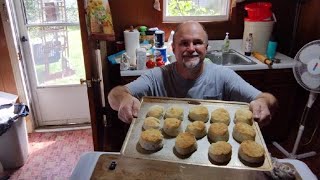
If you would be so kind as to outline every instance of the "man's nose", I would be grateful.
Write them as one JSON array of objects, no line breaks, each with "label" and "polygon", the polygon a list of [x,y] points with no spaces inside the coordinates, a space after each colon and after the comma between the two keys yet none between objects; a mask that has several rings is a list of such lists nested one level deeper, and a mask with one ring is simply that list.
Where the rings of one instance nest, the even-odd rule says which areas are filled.
[{"label": "man's nose", "polygon": [[195,47],[193,43],[190,43],[188,47],[187,48],[188,51],[195,51]]}]

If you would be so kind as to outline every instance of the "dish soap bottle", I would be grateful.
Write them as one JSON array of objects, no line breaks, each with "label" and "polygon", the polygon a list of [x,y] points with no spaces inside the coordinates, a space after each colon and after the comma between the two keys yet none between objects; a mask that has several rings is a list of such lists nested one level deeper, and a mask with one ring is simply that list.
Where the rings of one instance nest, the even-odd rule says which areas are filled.
[{"label": "dish soap bottle", "polygon": [[244,52],[245,50],[245,55],[247,56],[251,56],[252,51],[253,47],[253,38],[252,33],[249,33],[249,35],[246,39],[245,44],[245,48]]},{"label": "dish soap bottle", "polygon": [[230,41],[229,38],[229,34],[227,31],[226,34],[222,47],[222,51],[223,53],[228,52],[229,52]]}]

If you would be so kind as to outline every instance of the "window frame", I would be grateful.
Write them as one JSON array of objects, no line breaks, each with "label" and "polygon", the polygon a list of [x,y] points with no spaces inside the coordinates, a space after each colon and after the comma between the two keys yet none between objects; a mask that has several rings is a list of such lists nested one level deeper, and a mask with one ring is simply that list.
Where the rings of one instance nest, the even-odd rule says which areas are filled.
[{"label": "window frame", "polygon": [[166,16],[167,8],[167,1],[169,0],[162,0],[163,4],[163,14],[162,12],[163,23],[180,23],[185,21],[190,20],[201,22],[216,22],[225,21],[229,20],[229,18],[231,10],[231,1],[233,0],[225,0],[227,1],[226,8],[226,15],[208,16]]}]

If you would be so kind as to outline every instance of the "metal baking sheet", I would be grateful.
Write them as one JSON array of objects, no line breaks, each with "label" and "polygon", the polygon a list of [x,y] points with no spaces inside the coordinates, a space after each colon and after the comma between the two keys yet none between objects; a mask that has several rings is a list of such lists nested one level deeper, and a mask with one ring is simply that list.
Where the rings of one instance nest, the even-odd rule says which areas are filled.
[{"label": "metal baking sheet", "polygon": [[[121,150],[122,155],[128,157],[174,162],[180,163],[200,165],[205,166],[219,167],[265,171],[271,171],[273,167],[270,156],[258,125],[255,121],[253,125],[256,132],[256,137],[255,141],[263,146],[265,150],[265,161],[260,167],[252,167],[244,165],[238,158],[238,151],[240,144],[233,139],[232,134],[234,125],[233,121],[236,110],[240,108],[249,108],[248,103],[210,100],[202,100],[182,98],[144,97],[141,102],[141,107],[137,118],[133,120]],[[212,111],[217,108],[224,108],[229,112],[231,121],[228,127],[229,133],[229,138],[228,142],[232,145],[232,154],[231,159],[227,165],[215,165],[209,160],[208,151],[210,144],[207,136],[197,140],[198,149],[188,157],[179,157],[174,151],[175,138],[170,138],[164,135],[164,145],[161,150],[154,152],[149,152],[142,149],[138,143],[140,135],[142,131],[142,126],[147,113],[150,107],[154,105],[158,105],[163,106],[165,110],[174,105],[178,105],[184,109],[184,118],[182,122],[182,128],[184,132],[187,125],[192,122],[188,118],[189,109],[193,106],[200,105],[200,104],[206,106],[209,111],[209,119],[206,123],[207,131],[210,125],[210,116]],[[161,127],[162,127],[164,120],[162,117],[161,122]]]}]

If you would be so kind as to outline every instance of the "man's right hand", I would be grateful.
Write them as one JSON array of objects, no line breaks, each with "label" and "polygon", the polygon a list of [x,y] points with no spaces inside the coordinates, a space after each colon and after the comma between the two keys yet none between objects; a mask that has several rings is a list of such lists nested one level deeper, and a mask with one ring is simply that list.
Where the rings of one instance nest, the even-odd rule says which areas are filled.
[{"label": "man's right hand", "polygon": [[117,86],[111,90],[108,96],[108,100],[110,105],[112,109],[118,111],[118,118],[124,122],[127,123],[131,123],[133,119],[133,118],[137,117],[137,115],[141,105],[139,100],[131,95],[127,87],[123,86]]},{"label": "man's right hand", "polygon": [[129,94],[127,94],[122,100],[119,107],[118,114],[118,118],[124,122],[129,124],[130,123],[132,122],[133,118],[137,117],[139,109],[141,104],[139,100],[138,99],[134,97]]}]

